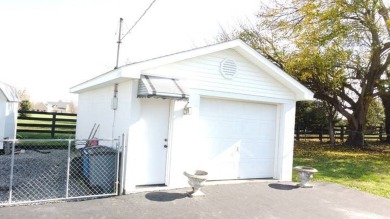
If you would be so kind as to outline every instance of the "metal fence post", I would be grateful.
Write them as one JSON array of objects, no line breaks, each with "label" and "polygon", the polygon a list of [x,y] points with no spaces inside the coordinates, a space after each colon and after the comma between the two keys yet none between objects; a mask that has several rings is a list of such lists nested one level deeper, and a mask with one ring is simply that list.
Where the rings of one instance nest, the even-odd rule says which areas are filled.
[{"label": "metal fence post", "polygon": [[120,158],[120,144],[121,138],[119,135],[116,143],[117,155],[116,170],[116,174],[115,191],[116,195],[119,195],[119,170],[120,164],[119,166]]},{"label": "metal fence post", "polygon": [[120,171],[121,169],[120,176],[120,190],[119,195],[124,194],[124,181],[125,173],[124,175],[125,167],[126,151],[125,138],[125,134],[122,134],[121,143],[120,141],[122,151],[121,149]]},{"label": "metal fence post", "polygon": [[70,158],[71,154],[70,156],[71,146],[71,141],[69,138],[68,143],[68,152],[67,167],[66,183],[66,198],[68,198],[69,194],[69,186],[70,170],[70,160],[71,162]]},{"label": "metal fence post", "polygon": [[12,192],[13,178],[14,166],[15,150],[15,139],[12,140],[11,161],[11,166],[10,177],[9,194],[9,204],[13,203],[12,202]]}]

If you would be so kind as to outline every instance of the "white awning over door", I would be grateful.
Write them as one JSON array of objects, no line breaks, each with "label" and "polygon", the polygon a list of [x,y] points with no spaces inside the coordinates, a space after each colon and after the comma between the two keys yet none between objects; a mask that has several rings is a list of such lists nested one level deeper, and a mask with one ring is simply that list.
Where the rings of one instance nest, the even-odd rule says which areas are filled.
[{"label": "white awning over door", "polygon": [[159,77],[155,76],[141,75],[138,86],[138,91],[137,98],[149,98],[153,97],[155,98],[170,99],[174,99],[185,100],[189,98],[188,90],[181,84],[179,80],[171,78]]}]

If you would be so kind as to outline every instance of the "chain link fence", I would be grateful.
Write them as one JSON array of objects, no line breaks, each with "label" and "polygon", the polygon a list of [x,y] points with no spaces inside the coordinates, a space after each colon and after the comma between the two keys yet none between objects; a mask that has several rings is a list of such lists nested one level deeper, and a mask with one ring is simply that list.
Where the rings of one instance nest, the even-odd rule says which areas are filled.
[{"label": "chain link fence", "polygon": [[88,140],[61,139],[55,140],[36,140],[18,139],[16,140],[6,140],[0,141],[3,145],[4,149],[0,155],[0,206],[33,202],[64,200],[68,199],[87,198],[116,195],[118,192],[118,181],[120,149],[119,140],[98,139]]}]

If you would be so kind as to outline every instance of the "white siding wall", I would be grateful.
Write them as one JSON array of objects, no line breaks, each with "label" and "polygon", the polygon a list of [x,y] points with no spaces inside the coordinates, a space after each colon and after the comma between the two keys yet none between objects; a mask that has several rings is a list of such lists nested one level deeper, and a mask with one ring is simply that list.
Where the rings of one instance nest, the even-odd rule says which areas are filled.
[{"label": "white siding wall", "polygon": [[5,117],[6,115],[5,122],[5,126],[4,137],[8,137],[11,139],[15,138],[16,136],[17,121],[18,107],[18,103],[16,102],[7,102],[5,108]]},{"label": "white siding wall", "polygon": [[[112,100],[114,93],[114,85],[109,86],[86,92],[79,95],[79,99],[76,134],[76,138],[81,139],[87,139],[94,124],[100,124],[99,130],[97,132],[95,137],[100,138],[116,138],[124,133],[127,133],[128,129],[128,125],[130,120],[129,116],[130,108],[130,97],[131,81],[118,84],[118,107],[115,113],[111,107],[112,105]],[[114,112],[115,114],[115,124],[114,121]]]},{"label": "white siding wall", "polygon": [[[18,103],[16,102],[7,102],[7,100],[5,96],[0,92],[0,138],[1,140],[6,137],[13,139],[16,137],[17,115],[18,109]],[[3,145],[1,141],[0,144],[0,149],[3,149]]]},{"label": "white siding wall", "polygon": [[[182,61],[164,66],[143,71],[142,74],[159,75],[167,77],[183,78],[186,79],[188,87],[196,89],[225,92],[230,93],[259,96],[286,99],[294,99],[295,95],[288,89],[272,77],[244,58],[235,51],[231,49]],[[231,79],[225,79],[220,72],[220,64],[226,58],[233,59],[236,63],[238,72],[235,78]]]},{"label": "white siding wall", "polygon": [[[0,138],[1,140],[6,136],[4,135],[5,129],[5,117],[6,111],[5,113],[6,108],[6,104],[7,104],[5,96],[0,92]],[[1,141],[0,143],[0,149],[3,149],[3,145]]]},{"label": "white siding wall", "polygon": [[95,137],[100,138],[111,138],[113,117],[113,111],[111,108],[111,100],[113,92],[113,87],[106,87],[86,92],[79,95],[79,100],[77,120],[76,135],[76,139],[88,139],[89,135],[94,124],[100,124],[99,130],[96,133]]},{"label": "white siding wall", "polygon": [[[128,82],[123,82],[119,84],[118,85],[118,95],[117,93],[118,101],[118,107],[116,111],[115,118],[115,122],[113,135],[114,139],[123,134],[127,135],[129,127],[129,125],[131,121],[130,113],[132,109],[132,89],[137,89],[137,87],[133,88],[133,81],[126,81]],[[113,95],[113,86],[111,94]]]}]

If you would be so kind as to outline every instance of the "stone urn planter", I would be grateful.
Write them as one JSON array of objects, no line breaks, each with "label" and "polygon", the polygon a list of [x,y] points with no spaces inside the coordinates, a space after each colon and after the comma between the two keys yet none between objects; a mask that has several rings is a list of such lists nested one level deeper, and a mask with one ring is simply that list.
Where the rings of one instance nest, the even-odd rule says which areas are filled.
[{"label": "stone urn planter", "polygon": [[205,181],[207,180],[208,172],[200,170],[194,170],[190,171],[185,171],[183,174],[188,178],[188,182],[191,187],[192,187],[193,191],[189,194],[191,198],[192,197],[196,197],[203,196],[206,195],[200,190],[204,185]]},{"label": "stone urn planter", "polygon": [[313,186],[309,184],[309,181],[313,178],[313,174],[317,172],[318,172],[315,168],[302,166],[297,166],[293,168],[296,172],[297,170],[297,177],[300,182],[300,183],[298,186],[302,188],[312,188]]}]

